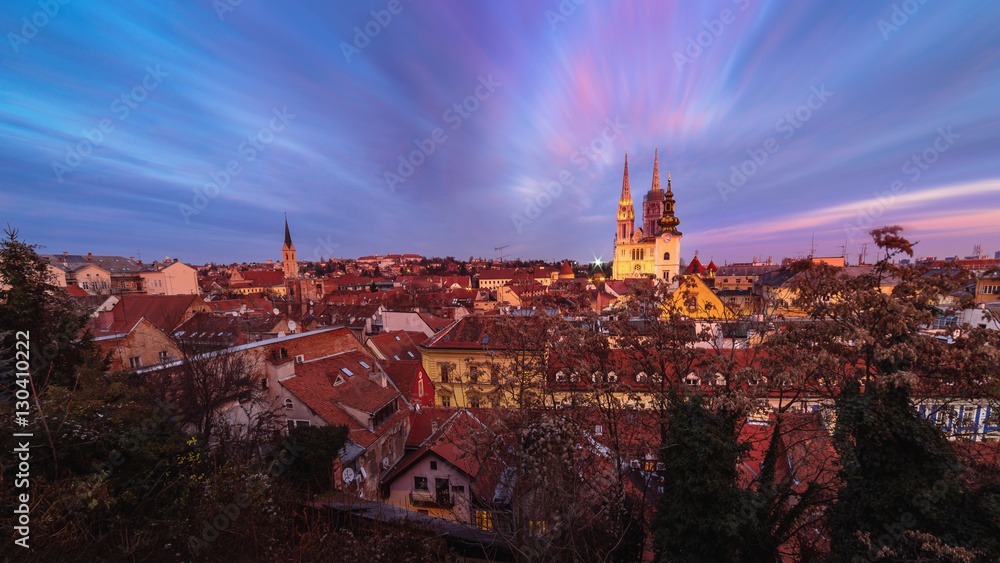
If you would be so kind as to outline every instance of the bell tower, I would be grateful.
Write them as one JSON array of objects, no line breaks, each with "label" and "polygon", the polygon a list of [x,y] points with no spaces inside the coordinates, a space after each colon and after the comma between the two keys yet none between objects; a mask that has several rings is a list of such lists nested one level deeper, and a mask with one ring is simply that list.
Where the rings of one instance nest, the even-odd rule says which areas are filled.
[{"label": "bell tower", "polygon": [[680,222],[675,213],[675,203],[672,191],[670,174],[668,171],[668,186],[663,198],[663,208],[662,215],[657,222],[659,229],[655,236],[655,276],[660,282],[672,284],[674,279],[680,274],[680,245],[682,234],[677,228]]},{"label": "bell tower", "polygon": [[635,217],[632,197],[630,191],[627,156],[626,151],[623,183],[617,213],[617,220],[616,245],[630,242],[634,232],[634,221]]},{"label": "bell tower", "polygon": [[651,188],[644,197],[643,202],[643,225],[642,227],[644,236],[652,236],[656,234],[658,230],[658,221],[662,215],[664,194],[660,186],[660,182],[658,172],[658,147],[654,154],[654,167]]},{"label": "bell tower", "polygon": [[282,265],[285,279],[297,279],[299,275],[296,253],[296,251],[291,239],[287,221],[287,213],[285,219],[285,233],[284,244],[282,250]]}]

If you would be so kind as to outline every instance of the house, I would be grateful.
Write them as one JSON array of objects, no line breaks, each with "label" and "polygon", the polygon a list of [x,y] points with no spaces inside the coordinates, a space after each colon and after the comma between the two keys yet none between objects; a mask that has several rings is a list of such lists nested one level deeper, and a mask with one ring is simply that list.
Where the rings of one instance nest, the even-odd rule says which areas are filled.
[{"label": "house", "polygon": [[[451,412],[448,418],[412,452],[407,454],[381,481],[381,494],[386,503],[431,516],[471,524],[475,523],[477,508],[485,504],[476,497],[492,500],[497,494],[499,480],[492,473],[490,464],[481,460],[482,454],[478,451],[477,436],[492,434],[491,430],[467,409],[459,409]],[[430,412],[426,417],[437,417],[441,413]],[[417,419],[425,416],[417,413]]]},{"label": "house", "polygon": [[418,409],[435,407],[434,391],[434,386],[424,370],[420,361],[410,360],[397,361],[389,360],[380,363],[387,375],[408,403]]},{"label": "house", "polygon": [[49,263],[49,270],[60,287],[75,285],[93,295],[102,294],[145,293],[146,289],[140,273],[143,268],[141,262],[137,262],[130,258],[115,256],[94,255],[90,252],[86,255],[71,255],[63,251],[62,255],[40,254],[41,258]]},{"label": "house", "polygon": [[130,369],[136,369],[174,361],[181,357],[181,351],[178,345],[163,331],[144,317],[140,317],[131,327],[127,333],[96,337],[93,342],[110,356],[109,372]]},{"label": "house", "polygon": [[340,458],[340,477],[345,490],[356,493],[363,498],[376,498],[378,481],[402,458],[410,423],[408,405],[371,355],[361,351],[345,351],[326,357],[294,364],[293,373],[278,379],[278,404],[283,406],[287,426],[333,424],[346,426],[348,430],[348,444]]},{"label": "house", "polygon": [[140,264],[139,274],[142,279],[147,294],[170,295],[180,295],[197,294],[201,292],[197,277],[197,270],[189,265],[185,264],[175,258],[171,261],[163,262],[153,262],[147,265]]},{"label": "house", "polygon": [[429,338],[423,332],[407,331],[386,331],[369,337],[365,341],[365,345],[381,360],[421,360],[419,345],[424,343]]}]

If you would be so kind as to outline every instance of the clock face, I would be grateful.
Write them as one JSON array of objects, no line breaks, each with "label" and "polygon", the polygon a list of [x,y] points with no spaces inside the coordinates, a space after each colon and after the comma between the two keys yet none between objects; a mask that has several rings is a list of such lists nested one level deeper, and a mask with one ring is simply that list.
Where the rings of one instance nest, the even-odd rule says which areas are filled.
[{"label": "clock face", "polygon": [[665,233],[664,235],[663,233],[662,240],[665,242],[670,242],[672,237],[670,233]]}]

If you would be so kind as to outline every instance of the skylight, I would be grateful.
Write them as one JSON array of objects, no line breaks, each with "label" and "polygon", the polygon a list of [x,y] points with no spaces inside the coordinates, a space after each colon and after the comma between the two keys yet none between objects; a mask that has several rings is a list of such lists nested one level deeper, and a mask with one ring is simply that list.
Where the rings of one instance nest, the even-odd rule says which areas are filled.
[{"label": "skylight", "polygon": [[370,365],[363,361],[359,361],[358,363],[366,369],[370,369],[371,367]]},{"label": "skylight", "polygon": [[349,376],[353,376],[355,374],[348,369],[349,368],[343,367],[341,369],[342,372]]}]

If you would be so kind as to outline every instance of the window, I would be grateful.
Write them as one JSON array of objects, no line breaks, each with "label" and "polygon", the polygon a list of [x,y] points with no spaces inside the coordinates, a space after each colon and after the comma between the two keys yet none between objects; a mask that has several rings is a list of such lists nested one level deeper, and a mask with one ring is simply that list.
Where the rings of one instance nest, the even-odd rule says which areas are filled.
[{"label": "window", "polygon": [[359,361],[358,363],[365,369],[371,369],[371,366],[365,362],[363,361]]},{"label": "window", "polygon": [[169,357],[169,356],[168,352],[164,350],[159,352],[158,357],[160,363],[164,363],[168,361]]},{"label": "window", "polygon": [[349,368],[343,367],[342,366],[341,371],[344,373],[349,376],[353,376],[355,374],[348,369]]},{"label": "window", "polygon": [[566,374],[562,371],[560,371],[556,373],[555,378],[556,382],[565,382],[566,380]]},{"label": "window", "polygon": [[298,426],[301,427],[305,427],[310,426],[309,421],[305,420],[298,420],[288,419],[286,421],[287,429],[290,430]]},{"label": "window", "polygon": [[442,406],[446,407],[450,407],[451,405],[451,401],[450,396],[445,395],[441,395],[441,402]]},{"label": "window", "polygon": [[686,306],[689,312],[697,312],[698,306],[697,297],[693,296],[686,300]]},{"label": "window", "polygon": [[445,383],[449,383],[451,368],[452,367],[449,363],[443,362],[439,362],[439,368],[440,372],[441,382]]},{"label": "window", "polygon": [[437,470],[438,468],[437,461],[432,461],[434,460],[430,461],[430,469],[433,470]]},{"label": "window", "polygon": [[88,290],[89,289],[89,285],[87,281],[83,281],[82,280],[81,285],[84,290]]},{"label": "window", "polygon": [[129,362],[130,368],[135,369],[141,367],[141,357],[137,356],[134,356],[129,358]]},{"label": "window", "polygon": [[423,491],[428,491],[428,478],[421,476],[414,476],[414,490]]},{"label": "window", "polygon": [[465,490],[465,486],[463,485],[461,485],[451,486],[452,492],[464,494]]},{"label": "window", "polygon": [[494,522],[493,513],[483,510],[476,510],[474,513],[474,525],[479,528],[486,531],[492,531],[494,528]]},{"label": "window", "polygon": [[669,252],[665,252],[663,258],[665,260],[670,260],[670,254]]},{"label": "window", "polygon": [[284,408],[287,410],[292,410],[293,408],[293,403],[292,399],[288,398],[287,397],[284,401]]},{"label": "window", "polygon": [[305,360],[304,355],[300,354],[295,356],[294,361],[296,364],[300,364],[304,363]]},{"label": "window", "polygon": [[468,370],[468,376],[471,383],[478,383],[479,379],[480,372],[480,368],[477,366],[470,366]]}]

